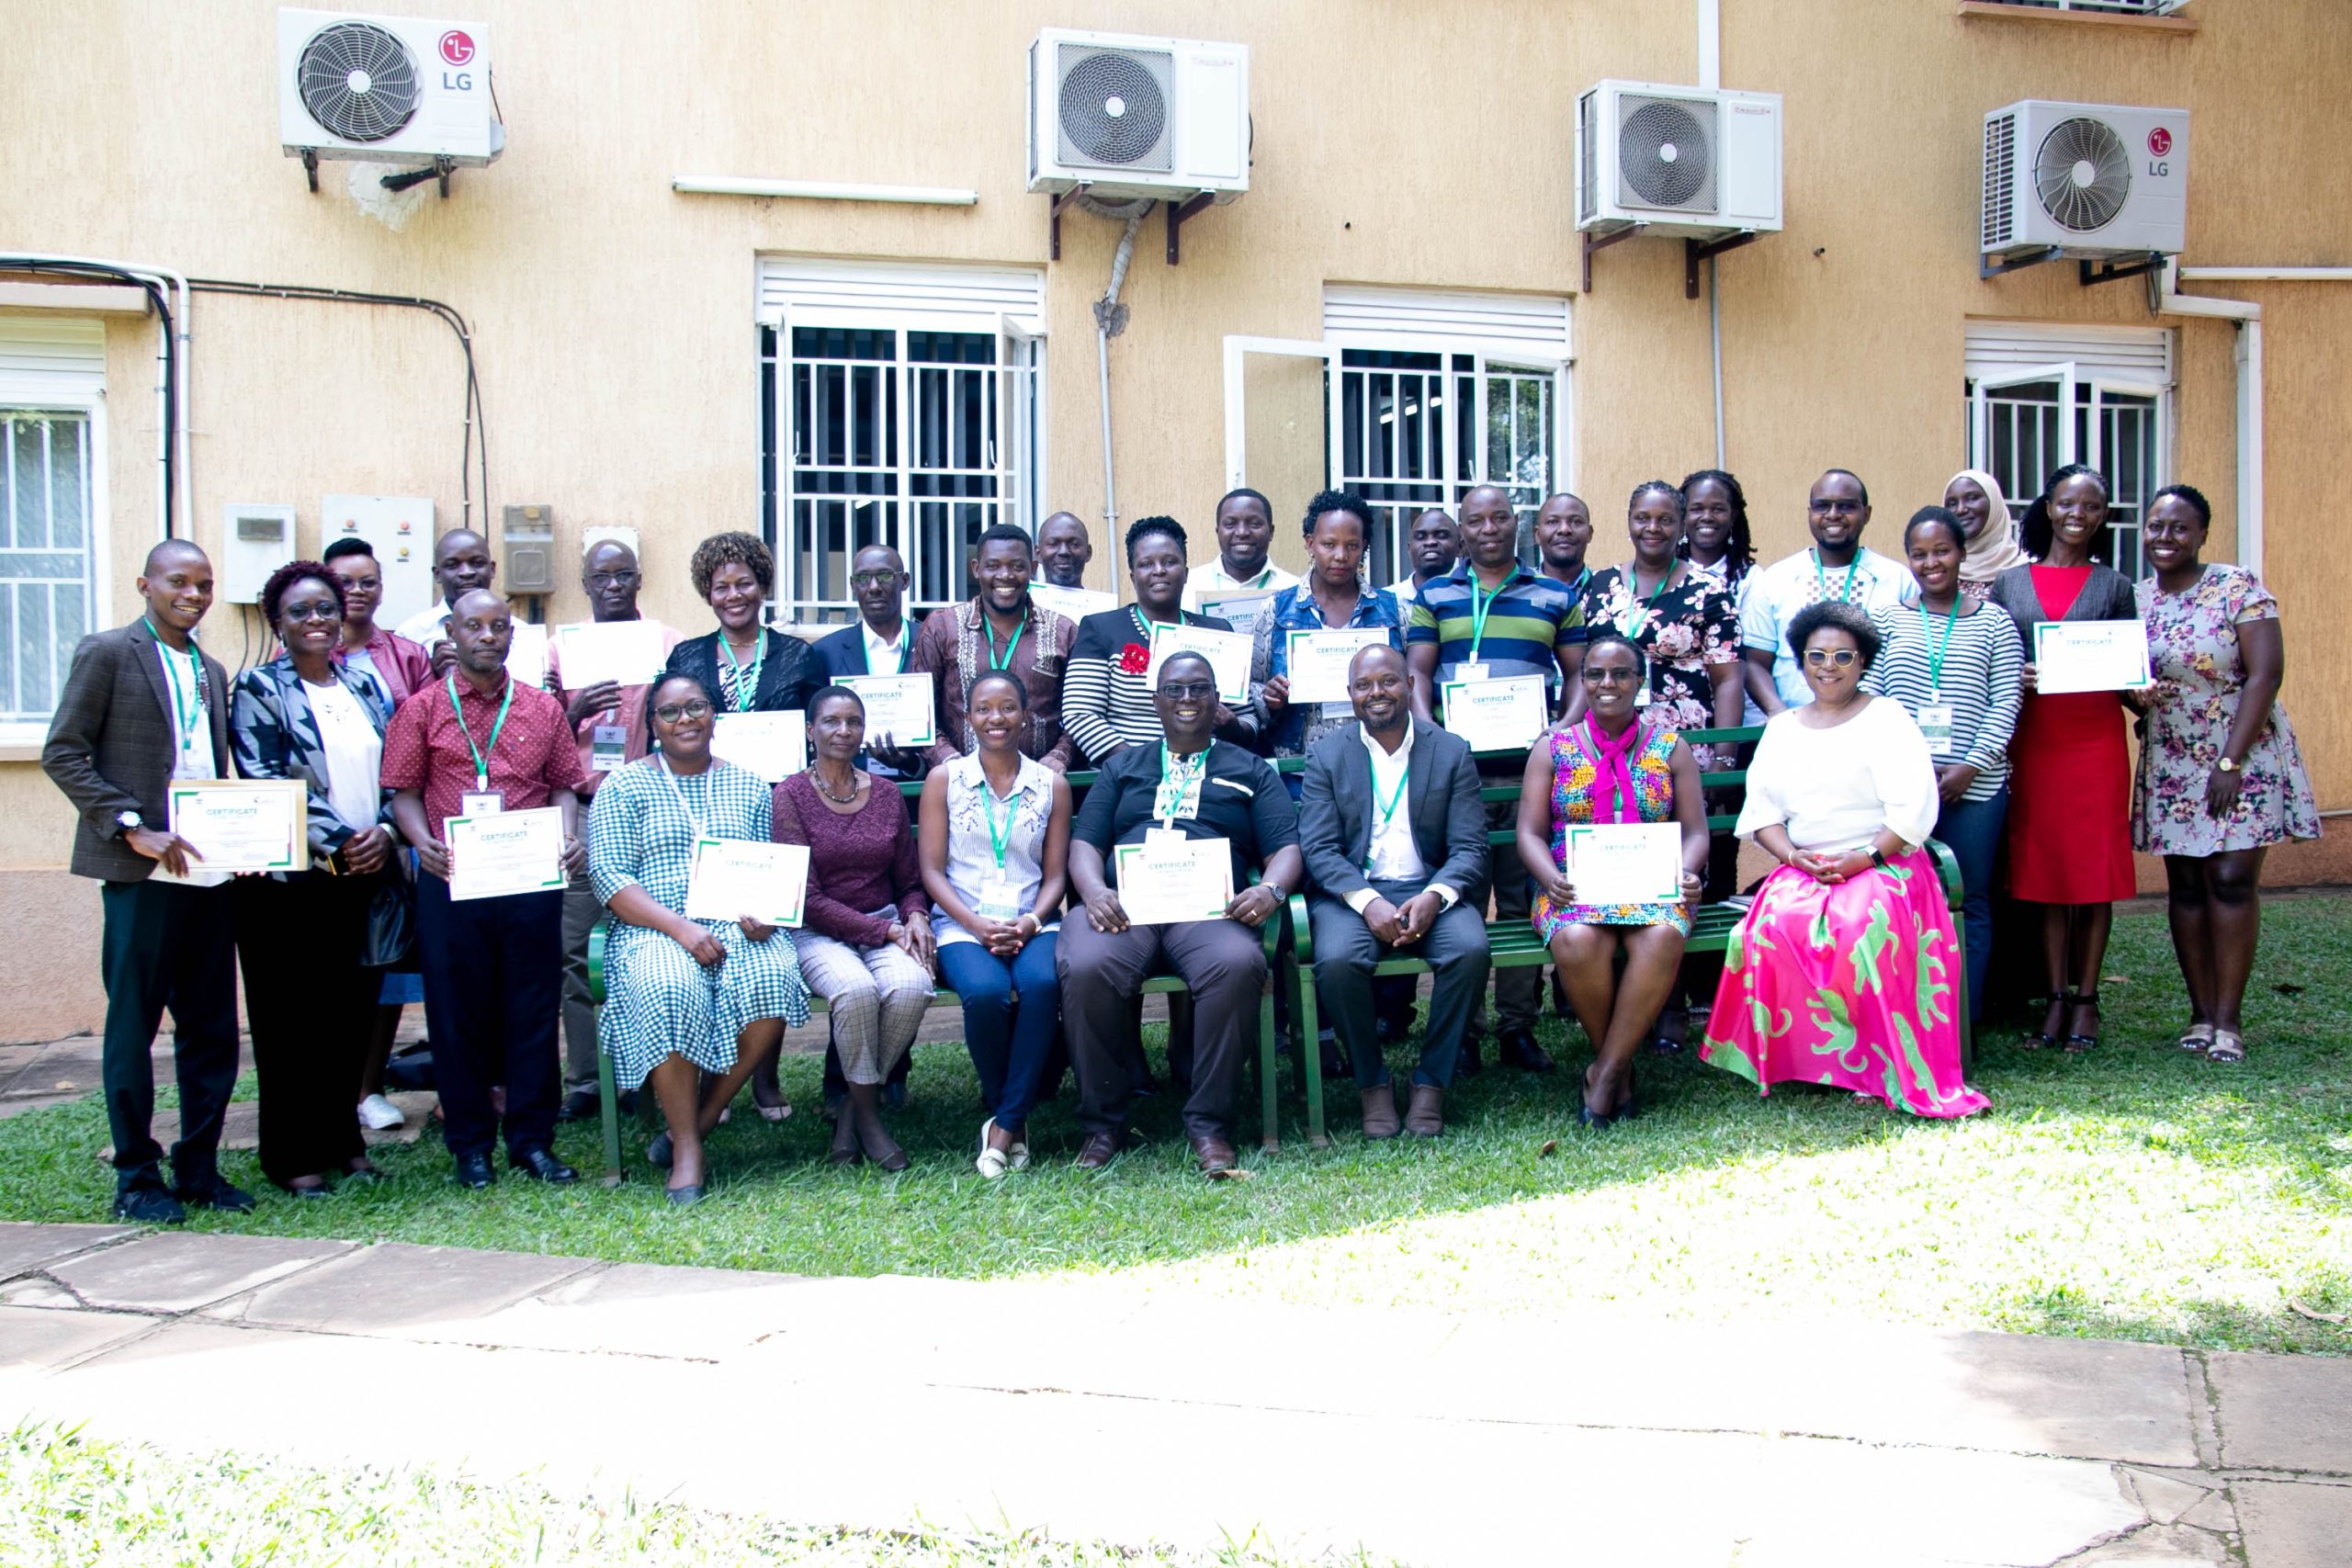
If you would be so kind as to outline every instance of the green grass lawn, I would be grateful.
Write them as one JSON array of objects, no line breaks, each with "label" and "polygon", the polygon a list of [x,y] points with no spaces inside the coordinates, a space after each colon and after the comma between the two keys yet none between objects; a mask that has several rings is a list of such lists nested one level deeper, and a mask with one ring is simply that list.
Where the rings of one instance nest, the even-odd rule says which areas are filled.
[{"label": "green grass lawn", "polygon": [[17,1568],[83,1568],[89,1563],[222,1565],[226,1568],[309,1568],[312,1565],[367,1564],[371,1568],[441,1568],[445,1564],[628,1565],[632,1568],[732,1568],[733,1564],[789,1562],[862,1568],[1282,1568],[1285,1560],[1245,1540],[1207,1554],[1057,1542],[1028,1535],[968,1536],[920,1529],[887,1534],[812,1529],[629,1497],[588,1501],[527,1483],[481,1482],[458,1472],[406,1466],[326,1470],[228,1455],[186,1456],[41,1427],[0,1434],[0,1559]]},{"label": "green grass lawn", "polygon": [[[998,1184],[982,1183],[969,1165],[979,1113],[959,1047],[920,1052],[910,1108],[895,1124],[917,1164],[901,1177],[826,1166],[814,1060],[790,1061],[786,1082],[801,1112],[779,1127],[741,1113],[714,1139],[714,1195],[695,1211],[671,1212],[641,1152],[648,1127],[629,1126],[630,1180],[617,1192],[505,1180],[486,1195],[458,1190],[436,1137],[381,1156],[391,1179],[305,1205],[267,1194],[255,1216],[194,1221],[206,1228],[461,1245],[644,1261],[855,1274],[891,1272],[982,1278],[1064,1270],[1118,1271],[1157,1283],[1294,1301],[1402,1303],[1506,1313],[1608,1303],[1688,1322],[1819,1315],[2276,1350],[2352,1352],[2352,1333],[2290,1310],[2352,1311],[2352,899],[2312,897],[2273,903],[2243,1067],[2220,1068],[2176,1049],[2181,992],[2159,914],[2121,916],[2109,966],[2107,1045],[2082,1057],[2018,1050],[2013,1027],[1991,1031],[1974,1076],[1994,1109],[1963,1123],[1926,1123],[1826,1090],[1781,1091],[1770,1099],[1690,1057],[1643,1059],[1641,1117],[1600,1134],[1575,1127],[1573,1079],[1587,1053],[1573,1028],[1546,1024],[1564,1071],[1540,1078],[1494,1067],[1457,1088],[1442,1142],[1367,1145],[1351,1128],[1352,1087],[1333,1086],[1335,1146],[1315,1152],[1294,1125],[1279,1156],[1248,1154],[1249,1180],[1206,1184],[1193,1175],[1172,1107],[1163,1096],[1141,1108],[1148,1145],[1099,1175],[1067,1168],[1078,1137],[1066,1100],[1032,1121],[1039,1165]],[[110,1191],[99,1105],[91,1100],[0,1122],[0,1218],[100,1220]],[[586,1172],[601,1166],[594,1123],[565,1129],[560,1151]],[[231,1177],[262,1190],[251,1156],[230,1156]]]}]

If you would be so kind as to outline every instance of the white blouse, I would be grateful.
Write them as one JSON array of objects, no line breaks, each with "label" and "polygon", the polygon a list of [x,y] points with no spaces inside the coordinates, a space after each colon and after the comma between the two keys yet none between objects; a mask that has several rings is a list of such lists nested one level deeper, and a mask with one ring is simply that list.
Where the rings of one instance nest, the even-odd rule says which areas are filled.
[{"label": "white blouse", "polygon": [[359,700],[335,680],[323,686],[304,682],[304,691],[319,726],[327,768],[327,798],[336,814],[356,830],[364,831],[379,818],[382,795],[379,783],[382,740]]},{"label": "white blouse", "polygon": [[1737,836],[1750,840],[1764,827],[1782,824],[1796,849],[1840,851],[1866,846],[1883,827],[1909,844],[1917,846],[1930,835],[1940,810],[1937,781],[1928,743],[1899,702],[1873,696],[1855,717],[1830,728],[1812,728],[1802,722],[1801,710],[1791,709],[1770,718],[1747,773],[1746,801],[1736,826]]}]

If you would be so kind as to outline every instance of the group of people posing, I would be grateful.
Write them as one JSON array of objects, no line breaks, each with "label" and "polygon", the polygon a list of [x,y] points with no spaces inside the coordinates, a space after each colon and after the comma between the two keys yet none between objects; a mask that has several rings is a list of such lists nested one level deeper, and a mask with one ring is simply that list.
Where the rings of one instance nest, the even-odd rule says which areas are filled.
[{"label": "group of people posing", "polygon": [[[122,1216],[170,1223],[190,1203],[248,1208],[214,1157],[237,1055],[232,953],[242,964],[260,1090],[263,1172],[297,1198],[372,1172],[361,1141],[401,1002],[422,994],[447,1145],[466,1186],[490,1186],[501,1136],[517,1173],[565,1183],[553,1126],[594,1105],[600,1044],[625,1089],[650,1087],[665,1126],[650,1151],[679,1205],[705,1191],[704,1138],[747,1084],[763,1116],[786,1115],[775,1068],[785,1030],[826,1003],[832,1159],[905,1168],[885,1119],[935,989],[956,993],[984,1109],[973,1158],[991,1179],[1028,1165],[1030,1112],[1075,1067],[1082,1168],[1120,1155],[1140,1076],[1138,985],[1157,972],[1186,982],[1169,1052],[1193,1158],[1210,1177],[1233,1169],[1237,1090],[1268,978],[1266,926],[1306,894],[1317,1001],[1357,1080],[1365,1136],[1440,1135],[1453,1077],[1478,1070],[1490,959],[1487,919],[1531,922],[1592,1046],[1577,1114],[1593,1127],[1634,1114],[1641,1047],[1682,1039],[1682,953],[1695,908],[1736,891],[1736,845],[1709,837],[1703,772],[1747,766],[1736,834],[1777,860],[1740,915],[1705,1023],[1702,1057],[1758,1083],[1829,1083],[1925,1116],[1966,1115],[1986,1103],[1962,1078],[1962,1030],[1981,1008],[1996,886],[2041,910],[2049,1009],[2028,1043],[2084,1050],[2098,1040],[2098,978],[2114,899],[2132,893],[2132,847],[2165,855],[2192,1049],[2238,1062],[2263,850],[2319,830],[2293,736],[2275,701],[2284,668],[2274,601],[2248,571],[2200,561],[2211,509],[2186,485],[2160,491],[2142,524],[2154,578],[2134,585],[2100,562],[2108,483],[2065,468],[2013,527],[1997,484],[1971,469],[1909,520],[1899,560],[1865,547],[1868,490],[1842,468],[1811,487],[1808,550],[1758,567],[1739,481],[1716,469],[1634,491],[1622,559],[1594,568],[1589,508],[1562,493],[1536,511],[1532,569],[1510,496],[1485,486],[1411,523],[1411,573],[1385,588],[1365,581],[1374,511],[1351,492],[1320,493],[1304,510],[1305,579],[1270,564],[1273,507],[1247,489],[1219,502],[1215,564],[1194,568],[1181,524],[1145,517],[1122,540],[1134,602],[1093,610],[1080,595],[1092,543],[1076,517],[985,530],[969,550],[973,598],[910,620],[903,561],[876,544],[850,565],[859,621],[812,642],[767,626],[775,558],[747,533],[703,540],[689,570],[718,626],[697,637],[653,627],[666,659],[640,682],[526,683],[506,669],[514,623],[481,536],[457,530],[436,543],[437,604],[394,632],[375,625],[381,572],[356,538],[275,573],[259,605],[284,652],[233,680],[194,639],[214,592],[209,562],[185,540],[157,546],[138,581],[145,613],[79,649],[43,756],[79,814],[73,868],[104,884],[105,1077]],[[169,780],[238,776],[306,784],[311,869],[232,878],[208,871],[164,811]],[[560,809],[567,888],[453,899],[442,823],[462,812]],[[729,839],[804,845],[809,870],[798,927],[686,916],[696,845]],[[1216,917],[1136,924],[1121,900],[1120,845],[1221,841],[1233,892]],[[2086,618],[2143,622],[2154,679],[2144,691],[2037,693],[2035,626]],[[1679,893],[1633,904],[1580,898],[1569,844],[1577,828],[1677,824]],[[1510,676],[1541,676],[1551,726],[1527,752],[1477,754],[1443,723],[1447,689]],[[771,782],[713,753],[730,716],[804,712],[809,759]],[[1492,1025],[1502,1061],[1539,1072],[1540,966],[1496,967]],[[1289,632],[1369,629],[1346,668],[1346,700],[1292,700]],[[927,745],[871,730],[856,677],[929,676],[936,719]],[[609,539],[586,551],[582,581],[596,621],[639,620],[637,556]],[[170,1009],[183,1114],[167,1186],[151,1122],[150,1043]],[[1153,659],[1156,626],[1238,629],[1251,640],[1246,692],[1195,652]],[[1391,956],[1421,958],[1433,976],[1422,1044],[1400,1102],[1382,1054],[1412,1022],[1416,978],[1374,976]],[[1932,837],[1962,867],[1966,956],[1928,851]],[[1690,744],[1683,732],[1761,723],[1755,746]],[[2143,724],[2136,779],[2125,747],[2127,711]],[[595,998],[589,955],[601,928],[604,999]]]}]

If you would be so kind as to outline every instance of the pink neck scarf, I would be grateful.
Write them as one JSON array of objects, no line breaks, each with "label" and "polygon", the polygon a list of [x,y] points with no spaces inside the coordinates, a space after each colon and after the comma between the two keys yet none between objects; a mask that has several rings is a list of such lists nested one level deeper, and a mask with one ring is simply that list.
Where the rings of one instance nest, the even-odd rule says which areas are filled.
[{"label": "pink neck scarf", "polygon": [[1646,739],[1645,728],[1637,718],[1615,742],[1605,739],[1589,713],[1583,726],[1584,741],[1596,761],[1596,774],[1592,790],[1595,821],[1603,824],[1637,823],[1641,820],[1630,764],[1631,758]]}]

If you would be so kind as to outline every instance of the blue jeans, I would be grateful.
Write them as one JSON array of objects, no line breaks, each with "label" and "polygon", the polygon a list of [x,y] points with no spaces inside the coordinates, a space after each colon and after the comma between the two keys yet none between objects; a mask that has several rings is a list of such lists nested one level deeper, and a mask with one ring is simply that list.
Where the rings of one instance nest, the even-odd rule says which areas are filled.
[{"label": "blue jeans", "polygon": [[978,1077],[983,1103],[1001,1126],[1023,1124],[1037,1100],[1042,1075],[1053,1045],[1059,1015],[1059,985],[1056,962],[1057,932],[1046,931],[1029,941],[1012,962],[1000,958],[975,941],[942,944],[935,952],[942,979],[961,999],[967,1048]]},{"label": "blue jeans", "polygon": [[2008,806],[2008,792],[2006,784],[1988,799],[1944,804],[1932,836],[1950,850],[1958,863],[1963,882],[1962,919],[1966,947],[1966,982],[1971,1027],[1979,1016],[1992,947],[1991,896],[1996,856]]}]

